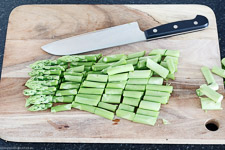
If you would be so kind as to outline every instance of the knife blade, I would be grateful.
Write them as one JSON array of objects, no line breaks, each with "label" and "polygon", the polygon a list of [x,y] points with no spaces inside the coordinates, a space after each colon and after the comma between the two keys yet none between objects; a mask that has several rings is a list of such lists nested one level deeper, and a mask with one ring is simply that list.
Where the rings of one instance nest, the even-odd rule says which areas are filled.
[{"label": "knife blade", "polygon": [[149,29],[145,31],[141,31],[137,22],[134,22],[105,29],[100,30],[87,33],[76,36],[71,37],[53,42],[48,44],[41,47],[44,51],[54,55],[67,55],[76,54],[102,49],[118,46],[124,45],[132,43],[155,39],[172,36],[189,32],[192,32],[204,29],[204,28],[208,27],[209,23],[207,18],[198,14],[194,19],[174,22],[162,25]]}]

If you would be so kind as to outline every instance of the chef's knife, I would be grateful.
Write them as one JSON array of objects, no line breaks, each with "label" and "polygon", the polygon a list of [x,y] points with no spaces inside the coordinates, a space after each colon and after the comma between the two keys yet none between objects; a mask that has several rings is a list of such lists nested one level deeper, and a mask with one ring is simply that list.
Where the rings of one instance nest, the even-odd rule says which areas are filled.
[{"label": "chef's knife", "polygon": [[56,55],[65,55],[76,54],[91,51],[112,47],[133,43],[143,41],[161,38],[176,35],[199,30],[203,29],[207,27],[209,23],[207,18],[198,14],[194,19],[175,22],[158,26],[145,31],[141,31],[137,22],[134,22],[105,29],[92,32],[60,40],[50,43],[46,45],[42,46],[42,49],[51,54]]}]

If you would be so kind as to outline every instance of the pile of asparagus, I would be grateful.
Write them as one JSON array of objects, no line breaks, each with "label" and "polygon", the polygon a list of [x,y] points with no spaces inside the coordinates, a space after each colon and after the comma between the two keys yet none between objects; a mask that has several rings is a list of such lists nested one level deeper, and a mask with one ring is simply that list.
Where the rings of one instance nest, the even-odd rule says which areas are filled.
[{"label": "pile of asparagus", "polygon": [[140,123],[154,125],[158,117],[161,104],[167,104],[170,96],[173,90],[173,87],[169,85],[164,85],[164,80],[175,79],[174,74],[177,70],[179,51],[162,49],[152,50],[146,57],[145,55],[145,51],[124,55],[126,54],[119,54],[108,56],[102,56],[101,54],[85,55],[74,55],[61,57],[56,60],[42,60],[30,65],[32,71],[28,74],[32,77],[25,84],[29,89],[24,89],[24,95],[29,96],[26,100],[26,107],[30,106],[27,110],[34,111],[46,110],[51,107],[51,112],[55,112],[69,110],[73,108],[90,112],[108,119],[113,120],[115,115],[121,118]]}]

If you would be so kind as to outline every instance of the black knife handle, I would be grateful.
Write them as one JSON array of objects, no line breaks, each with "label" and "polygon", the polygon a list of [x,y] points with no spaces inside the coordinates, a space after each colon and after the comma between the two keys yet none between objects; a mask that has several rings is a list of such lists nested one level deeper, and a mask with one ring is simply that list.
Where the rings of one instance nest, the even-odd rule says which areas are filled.
[{"label": "black knife handle", "polygon": [[185,32],[189,32],[206,28],[209,24],[208,20],[206,17],[199,15],[197,15],[194,19],[190,20],[187,20],[175,22],[170,23],[158,26],[154,28],[149,29],[145,31],[144,31],[146,38],[150,40],[151,39],[166,37],[175,35],[180,34]]}]

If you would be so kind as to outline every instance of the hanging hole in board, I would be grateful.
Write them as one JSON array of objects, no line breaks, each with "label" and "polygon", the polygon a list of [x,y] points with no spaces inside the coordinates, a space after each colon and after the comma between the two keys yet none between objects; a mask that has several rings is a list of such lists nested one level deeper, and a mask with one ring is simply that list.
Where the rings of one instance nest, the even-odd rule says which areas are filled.
[{"label": "hanging hole in board", "polygon": [[194,25],[198,25],[198,22],[196,21],[194,21]]},{"label": "hanging hole in board", "polygon": [[218,121],[214,119],[212,119],[208,120],[205,124],[205,127],[210,131],[217,131],[219,129],[219,125]]},{"label": "hanging hole in board", "polygon": [[156,33],[157,33],[157,29],[153,29],[153,32]]}]

